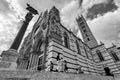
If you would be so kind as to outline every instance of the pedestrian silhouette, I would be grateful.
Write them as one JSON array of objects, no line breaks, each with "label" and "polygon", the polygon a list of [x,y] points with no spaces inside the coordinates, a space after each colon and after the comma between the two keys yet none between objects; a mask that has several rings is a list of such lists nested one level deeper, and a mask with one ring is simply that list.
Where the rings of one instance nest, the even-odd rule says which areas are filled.
[{"label": "pedestrian silhouette", "polygon": [[53,64],[51,60],[50,63],[50,71],[53,71]]},{"label": "pedestrian silhouette", "polygon": [[68,72],[67,62],[68,61],[64,60],[64,72]]}]

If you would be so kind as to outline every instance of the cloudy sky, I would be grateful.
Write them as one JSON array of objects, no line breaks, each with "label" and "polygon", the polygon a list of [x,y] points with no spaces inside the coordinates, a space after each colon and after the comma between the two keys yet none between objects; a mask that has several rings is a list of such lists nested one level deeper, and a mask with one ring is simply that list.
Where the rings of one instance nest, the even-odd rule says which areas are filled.
[{"label": "cloudy sky", "polygon": [[[60,11],[60,12],[62,23],[66,28],[70,29],[79,37],[81,37],[80,32],[78,29],[75,19],[77,16],[82,14],[85,18],[86,19],[88,24],[92,31],[98,42],[100,41],[104,42],[107,47],[111,46],[111,43],[113,43],[117,45],[118,46],[120,46],[120,0],[0,0],[0,54],[1,52],[1,51],[6,50],[9,48],[13,41],[16,35],[22,24],[22,22],[24,19],[24,17],[27,12],[26,7],[26,3],[28,3],[32,6],[39,11],[39,14],[47,9],[49,10],[54,4]],[[35,21],[37,20],[38,16],[35,16],[33,20],[30,23],[27,30],[26,35],[30,32]]]}]

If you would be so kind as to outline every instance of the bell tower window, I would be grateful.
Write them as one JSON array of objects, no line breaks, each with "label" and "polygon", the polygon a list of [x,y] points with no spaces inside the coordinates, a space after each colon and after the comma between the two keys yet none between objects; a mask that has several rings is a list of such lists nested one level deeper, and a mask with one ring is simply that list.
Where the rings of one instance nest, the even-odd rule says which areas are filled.
[{"label": "bell tower window", "polygon": [[88,37],[88,34],[85,34],[86,37]]},{"label": "bell tower window", "polygon": [[88,30],[84,29],[83,32],[86,33],[87,31]]},{"label": "bell tower window", "polygon": [[88,41],[90,41],[90,38],[87,38]]},{"label": "bell tower window", "polygon": [[[84,24],[83,20],[80,24],[81,25],[85,25]],[[85,27],[86,26],[84,26],[84,27]]]}]

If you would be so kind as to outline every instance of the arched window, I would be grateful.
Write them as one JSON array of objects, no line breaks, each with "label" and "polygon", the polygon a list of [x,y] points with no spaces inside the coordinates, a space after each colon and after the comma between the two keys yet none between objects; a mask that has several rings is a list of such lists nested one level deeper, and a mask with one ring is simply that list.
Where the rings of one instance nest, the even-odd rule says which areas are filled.
[{"label": "arched window", "polygon": [[43,60],[43,56],[39,57],[37,70],[40,71],[41,69],[42,62]]},{"label": "arched window", "polygon": [[114,51],[111,51],[110,53],[112,57],[113,57],[115,61],[119,61],[120,60]]},{"label": "arched window", "polygon": [[79,44],[77,40],[76,41],[76,47],[77,45],[78,54],[81,54]]},{"label": "arched window", "polygon": [[101,52],[98,50],[96,52],[100,60],[100,61],[104,61],[104,57],[103,57]]},{"label": "arched window", "polygon": [[69,38],[66,32],[64,34],[64,43],[65,47],[69,48]]}]

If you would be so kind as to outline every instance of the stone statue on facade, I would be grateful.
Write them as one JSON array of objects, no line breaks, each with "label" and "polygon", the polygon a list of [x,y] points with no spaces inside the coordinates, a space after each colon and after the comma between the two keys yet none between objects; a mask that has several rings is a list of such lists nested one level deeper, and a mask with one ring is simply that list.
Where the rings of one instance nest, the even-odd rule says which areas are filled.
[{"label": "stone statue on facade", "polygon": [[79,65],[76,70],[77,72],[77,74],[80,74],[84,72],[80,69],[83,68]]},{"label": "stone statue on facade", "polygon": [[58,53],[57,58],[56,56],[57,64],[57,71],[59,72],[63,72],[64,70],[64,64],[63,66],[64,62],[63,57],[61,53]]},{"label": "stone statue on facade", "polygon": [[27,3],[27,8],[26,9],[35,15],[39,14],[38,13],[38,11],[36,10]]}]

